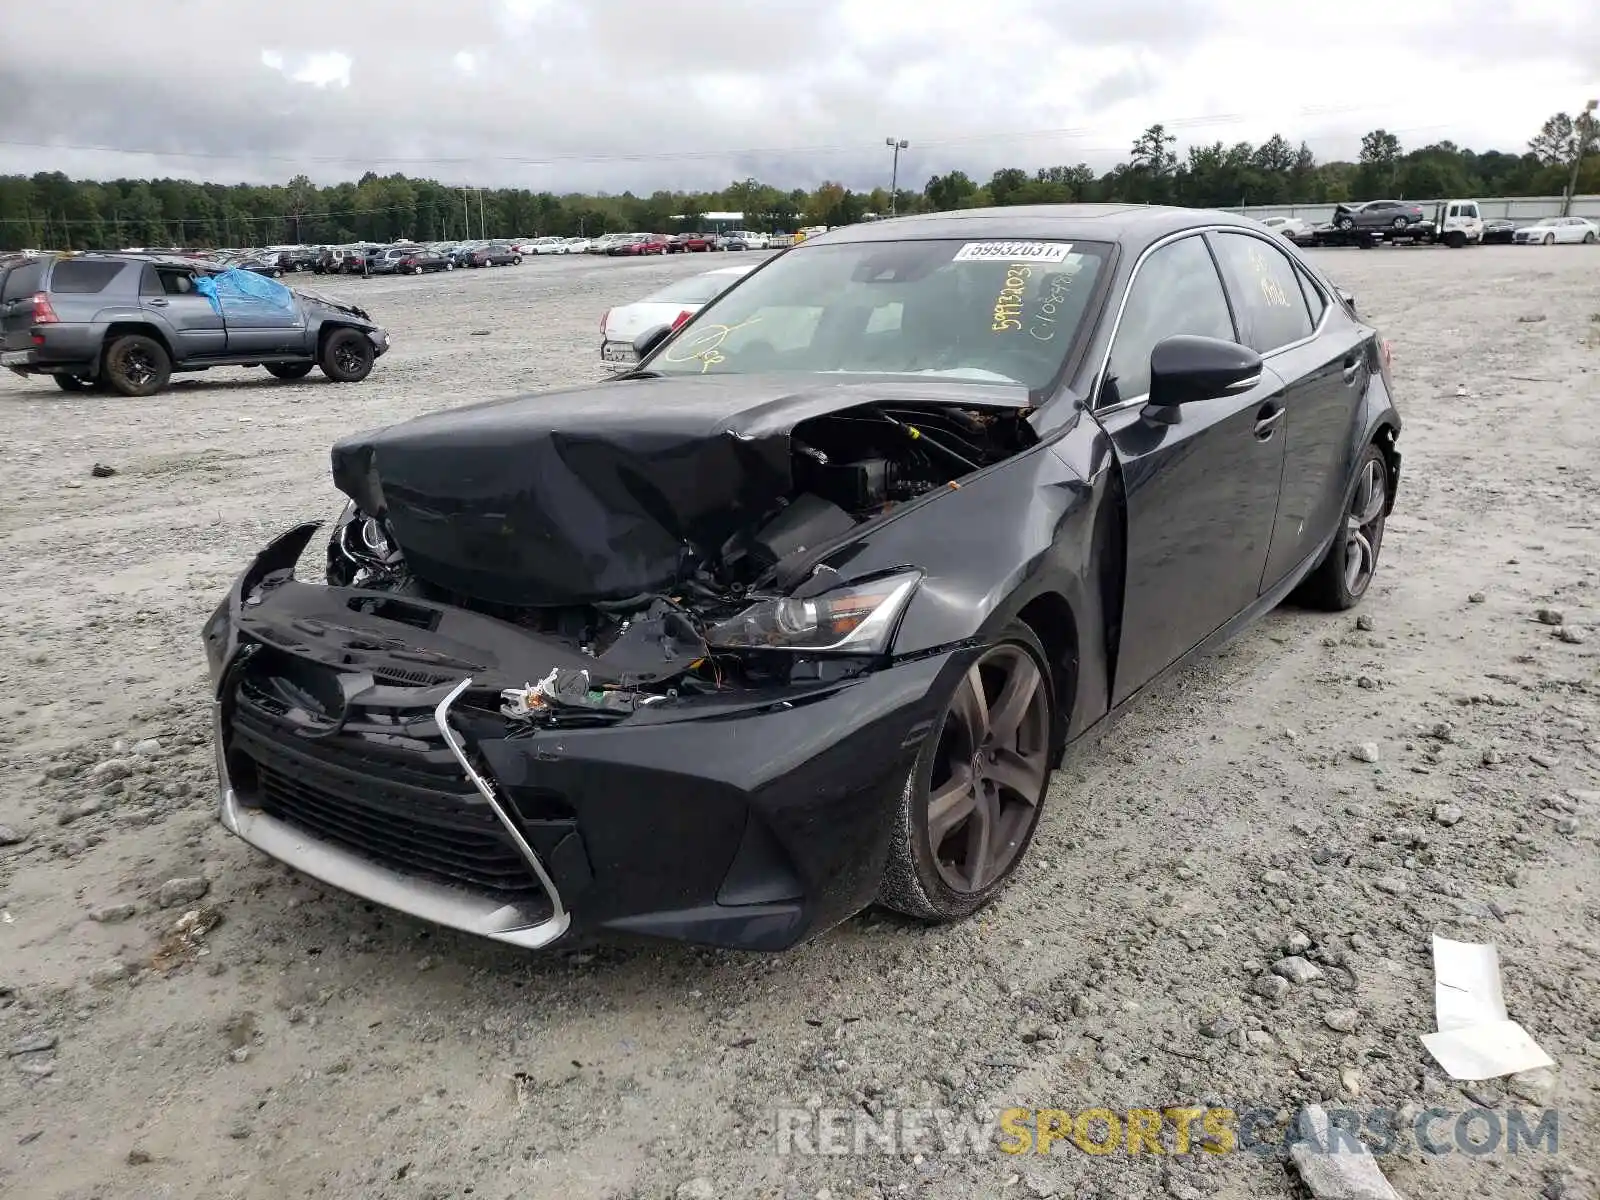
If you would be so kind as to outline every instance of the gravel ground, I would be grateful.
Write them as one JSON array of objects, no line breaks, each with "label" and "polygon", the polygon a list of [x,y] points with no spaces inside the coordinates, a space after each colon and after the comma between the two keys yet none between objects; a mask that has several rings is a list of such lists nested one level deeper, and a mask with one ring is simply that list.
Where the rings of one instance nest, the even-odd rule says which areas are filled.
[{"label": "gravel ground", "polygon": [[[335,436],[444,406],[596,377],[599,314],[709,262],[540,260],[512,269],[324,285],[371,306],[396,343],[367,384],[277,383],[254,371],[194,376],[149,401],[65,395],[44,383],[0,380],[0,685],[0,1047],[0,1194],[33,1197],[465,1197],[1292,1196],[1300,1186],[1282,1154],[1087,1155],[1063,1141],[1050,1156],[922,1152],[779,1156],[775,1131],[781,1105],[884,1114],[909,1108],[1251,1106],[1560,1108],[1559,1150],[1425,1158],[1405,1141],[1381,1162],[1407,1197],[1593,1197],[1600,1075],[1600,709],[1597,705],[1600,317],[1592,250],[1324,251],[1324,263],[1393,340],[1407,464],[1381,571],[1358,617],[1284,609],[1150,698],[1060,772],[1030,860],[999,904],[965,926],[929,930],[872,913],[779,958],[616,943],[531,956],[375,910],[275,867],[215,825],[199,625],[248,556],[285,525],[337,511],[326,451]],[[1499,944],[1509,1008],[1559,1065],[1531,1078],[1461,1086],[1448,1081],[1417,1042],[1432,1026],[1430,933]],[[1261,977],[1295,951],[1318,977],[1275,989]]]}]

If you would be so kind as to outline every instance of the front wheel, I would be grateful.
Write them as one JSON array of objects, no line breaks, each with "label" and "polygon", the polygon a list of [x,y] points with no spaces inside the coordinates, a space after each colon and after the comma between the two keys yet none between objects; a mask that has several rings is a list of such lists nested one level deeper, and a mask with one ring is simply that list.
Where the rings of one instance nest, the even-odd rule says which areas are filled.
[{"label": "front wheel", "polygon": [[1542,240],[1542,244],[1548,246],[1554,244],[1555,239],[1553,234],[1546,234]]},{"label": "front wheel", "polygon": [[125,335],[113,341],[105,353],[102,376],[107,385],[120,394],[129,397],[151,396],[165,387],[170,378],[171,360],[163,345],[155,339],[141,335]]},{"label": "front wheel", "polygon": [[1595,244],[1597,240],[1597,235],[1595,232],[1591,231],[1585,234],[1583,240],[1584,244]]},{"label": "front wheel", "polygon": [[1402,230],[1407,227],[1408,221],[1403,217],[1396,217],[1392,223],[1392,227],[1396,230]]},{"label": "front wheel", "polygon": [[298,380],[308,375],[314,365],[310,363],[269,363],[264,365],[265,370],[274,377],[281,380]]},{"label": "front wheel", "polygon": [[370,339],[358,330],[340,328],[329,335],[319,357],[319,363],[326,377],[341,383],[360,382],[370,374],[375,358],[375,353]]},{"label": "front wheel", "polygon": [[1338,218],[1336,224],[1337,228],[1346,231],[1352,230],[1355,224],[1353,219],[1349,217]]},{"label": "front wheel", "polygon": [[1045,652],[1029,627],[1014,622],[957,680],[940,719],[929,733],[906,780],[892,830],[889,856],[876,899],[888,908],[929,921],[946,922],[967,918],[1000,893],[1022,860],[1039,821],[1052,768],[1055,700]]},{"label": "front wheel", "polygon": [[1347,508],[1347,513],[1325,557],[1299,589],[1299,598],[1309,606],[1328,611],[1343,611],[1356,605],[1368,589],[1377,569],[1388,508],[1389,480],[1387,463],[1379,447],[1370,443],[1358,464],[1356,483]]},{"label": "front wheel", "polygon": [[523,260],[520,256],[512,258],[512,265],[521,265]]}]

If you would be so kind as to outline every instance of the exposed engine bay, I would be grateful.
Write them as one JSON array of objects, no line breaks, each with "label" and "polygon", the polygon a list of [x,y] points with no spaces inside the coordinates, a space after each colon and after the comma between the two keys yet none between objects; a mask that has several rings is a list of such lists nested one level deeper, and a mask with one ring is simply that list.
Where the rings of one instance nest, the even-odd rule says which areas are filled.
[{"label": "exposed engine bay", "polygon": [[[780,432],[727,430],[682,447],[682,436],[671,437],[674,462],[645,482],[632,459],[639,444],[659,456],[662,438],[646,426],[607,444],[554,435],[527,455],[547,472],[532,486],[540,511],[519,507],[528,498],[447,515],[432,471],[397,472],[382,443],[335,447],[335,478],[352,499],[327,546],[327,583],[364,594],[351,608],[404,621],[404,597],[462,608],[556,639],[588,665],[561,665],[502,692],[502,715],[532,725],[613,719],[682,696],[840,678],[863,669],[883,645],[918,578],[913,571],[847,584],[824,561],[863,527],[1024,449],[1036,440],[1024,409],[883,402],[860,404],[811,417]],[[542,553],[567,556],[568,569],[531,560]],[[626,595],[610,594],[625,580],[646,585]],[[446,535],[458,529],[465,546],[451,547]],[[454,571],[445,557],[460,553],[464,569]],[[671,558],[658,552],[672,533]],[[472,482],[484,485],[481,461]]]}]

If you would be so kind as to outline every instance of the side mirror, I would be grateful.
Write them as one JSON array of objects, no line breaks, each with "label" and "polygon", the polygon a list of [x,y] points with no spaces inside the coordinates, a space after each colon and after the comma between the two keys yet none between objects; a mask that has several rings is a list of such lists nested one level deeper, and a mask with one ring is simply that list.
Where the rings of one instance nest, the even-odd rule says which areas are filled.
[{"label": "side mirror", "polygon": [[1152,350],[1150,362],[1150,389],[1145,412],[1153,419],[1171,423],[1178,419],[1177,409],[1183,405],[1246,391],[1260,381],[1264,368],[1262,357],[1252,349],[1230,341],[1195,335],[1175,335],[1158,342]]},{"label": "side mirror", "polygon": [[636,338],[632,344],[640,362],[656,349],[673,331],[672,325],[662,324],[650,328]]}]

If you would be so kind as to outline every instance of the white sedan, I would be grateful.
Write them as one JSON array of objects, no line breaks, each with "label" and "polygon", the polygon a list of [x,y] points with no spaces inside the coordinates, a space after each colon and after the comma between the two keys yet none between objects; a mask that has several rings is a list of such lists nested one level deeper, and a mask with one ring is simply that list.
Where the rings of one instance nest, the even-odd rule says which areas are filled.
[{"label": "white sedan", "polygon": [[637,363],[638,355],[633,346],[634,340],[651,329],[664,325],[675,328],[753,269],[755,264],[719,268],[679,280],[637,302],[609,309],[602,318],[602,343],[600,353],[603,367],[613,370],[626,370]]},{"label": "white sedan", "polygon": [[1261,223],[1270,230],[1290,240],[1298,243],[1302,237],[1310,237],[1312,226],[1301,218],[1276,216],[1261,219]]},{"label": "white sedan", "polygon": [[1600,228],[1594,221],[1579,217],[1556,217],[1544,218],[1532,224],[1517,229],[1512,236],[1516,244],[1550,245],[1560,243],[1595,243],[1600,237]]}]

